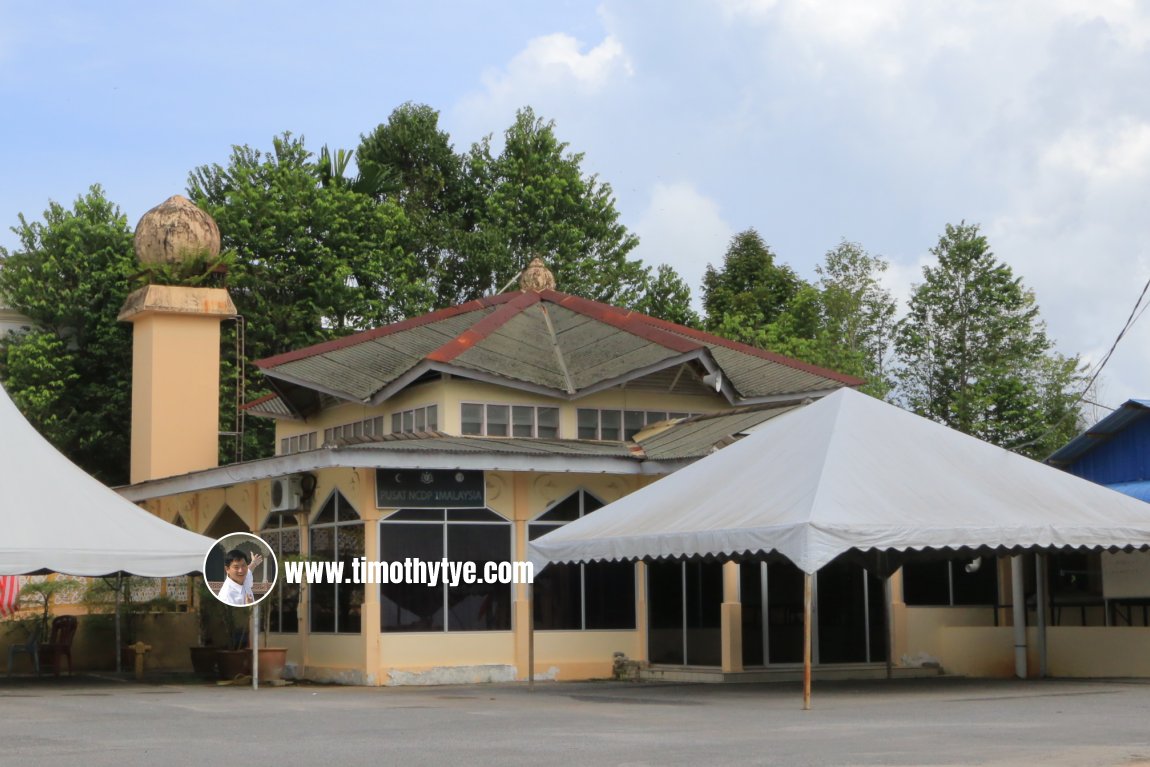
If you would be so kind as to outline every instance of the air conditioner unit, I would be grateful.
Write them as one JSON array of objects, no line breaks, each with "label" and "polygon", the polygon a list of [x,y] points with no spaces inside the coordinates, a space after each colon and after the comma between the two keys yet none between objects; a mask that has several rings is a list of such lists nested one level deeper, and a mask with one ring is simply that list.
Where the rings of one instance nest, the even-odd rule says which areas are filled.
[{"label": "air conditioner unit", "polygon": [[271,483],[271,512],[289,512],[299,510],[302,504],[303,491],[301,475],[291,475],[273,479]]}]

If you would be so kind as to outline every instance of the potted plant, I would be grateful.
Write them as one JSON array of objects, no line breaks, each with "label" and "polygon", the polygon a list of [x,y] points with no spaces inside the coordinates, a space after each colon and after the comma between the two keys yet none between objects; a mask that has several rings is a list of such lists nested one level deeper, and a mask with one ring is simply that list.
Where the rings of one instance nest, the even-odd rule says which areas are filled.
[{"label": "potted plant", "polygon": [[193,672],[204,678],[213,679],[217,676],[217,654],[221,647],[215,643],[212,627],[223,622],[222,611],[228,608],[217,601],[201,578],[196,578],[196,589],[198,616],[198,645],[189,648]]},{"label": "potted plant", "polygon": [[[273,682],[282,680],[287,661],[287,647],[269,647],[269,636],[274,603],[272,599],[265,599],[260,606],[262,640],[258,653],[259,680]],[[315,559],[298,554],[280,554],[275,556],[276,568],[276,588],[280,589],[286,601],[292,589],[283,590],[284,562],[301,562]],[[298,602],[300,591],[296,586],[293,597]]]},{"label": "potted plant", "polygon": [[246,624],[249,615],[248,608],[236,607],[218,603],[220,608],[219,614],[226,639],[226,646],[216,652],[216,660],[219,679],[227,681],[233,680],[240,676],[250,676],[252,672],[251,651],[248,645],[248,632]]}]

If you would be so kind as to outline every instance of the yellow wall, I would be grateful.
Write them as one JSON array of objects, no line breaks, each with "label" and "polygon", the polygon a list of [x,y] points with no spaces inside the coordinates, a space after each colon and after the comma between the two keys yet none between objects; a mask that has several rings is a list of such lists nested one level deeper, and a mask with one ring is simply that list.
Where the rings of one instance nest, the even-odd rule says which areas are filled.
[{"label": "yellow wall", "polygon": [[607,678],[611,676],[615,652],[622,652],[630,659],[641,658],[639,631],[535,631],[535,673],[546,677],[553,666],[556,670],[553,677],[561,680],[595,678]]},{"label": "yellow wall", "polygon": [[[1061,626],[1048,628],[1047,633],[1048,670],[1051,676],[1074,677],[1150,677],[1150,627],[1069,627]],[[1030,647],[1035,647],[1036,631],[1030,629]],[[1035,662],[1032,658],[1031,669],[1035,668]]]},{"label": "yellow wall", "polygon": [[385,432],[390,434],[391,414],[429,405],[438,406],[439,431],[457,435],[461,433],[461,404],[466,403],[551,406],[560,408],[560,438],[573,439],[578,436],[577,413],[578,408],[610,408],[703,413],[731,409],[729,403],[719,395],[682,395],[612,389],[573,401],[520,391],[490,384],[455,378],[448,378],[414,386],[377,407],[354,403],[340,404],[327,409],[305,421],[278,420],[276,428],[277,452],[282,438],[318,432],[318,444],[323,444],[323,430],[383,415]]}]

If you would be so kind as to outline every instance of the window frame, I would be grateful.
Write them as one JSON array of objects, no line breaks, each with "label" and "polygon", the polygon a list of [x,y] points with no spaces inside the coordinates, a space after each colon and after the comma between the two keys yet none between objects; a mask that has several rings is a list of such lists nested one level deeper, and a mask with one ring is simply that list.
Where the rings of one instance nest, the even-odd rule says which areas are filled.
[{"label": "window frame", "polygon": [[[366,550],[366,524],[362,516],[338,488],[332,491],[314,514],[307,528],[309,558],[315,555],[316,548],[313,537],[314,532],[328,529],[332,529],[332,559],[327,561],[341,561],[340,556],[339,534],[340,528],[348,528],[358,526],[364,531],[364,546]],[[328,635],[363,635],[364,627],[361,611],[360,626],[357,631],[341,630],[339,610],[341,588],[347,588],[354,592],[357,588],[363,591],[363,598],[360,603],[361,607],[366,601],[366,590],[364,584],[333,583],[320,585],[333,587],[334,605],[332,630],[315,630],[314,625],[315,593],[314,584],[308,600],[308,633]],[[317,522],[329,503],[335,501],[334,522]],[[341,510],[344,505],[355,515],[355,519],[345,520],[341,519]]]},{"label": "window frame", "polygon": [[[571,493],[556,501],[527,522],[526,536],[528,541],[533,540],[532,526],[549,528],[542,534],[559,529],[604,507],[608,503],[584,487],[579,487]],[[530,618],[534,630],[543,631],[632,631],[638,628],[638,620],[636,598],[636,589],[638,581],[635,571],[635,563],[631,563],[632,567],[631,595],[632,611],[630,627],[612,628],[589,628],[587,619],[588,587],[587,571],[588,563],[578,563],[579,572],[580,594],[579,600],[580,622],[579,628],[547,628],[535,626],[534,605]],[[578,515],[574,519],[560,522],[540,521],[540,519],[577,494],[579,498]],[[587,511],[587,498],[593,499],[599,506]],[[609,564],[596,562],[591,565]],[[552,565],[553,568],[565,565]]]},{"label": "window frame", "polygon": [[[515,550],[515,523],[488,506],[455,508],[429,508],[397,509],[377,522],[377,543],[380,553],[383,549],[384,525],[438,525],[442,528],[441,541],[443,556],[449,559],[450,525],[484,525],[493,527],[506,526],[509,558],[513,559]],[[381,608],[379,632],[386,634],[450,634],[509,632],[514,631],[514,621],[510,622],[507,628],[477,629],[451,629],[450,624],[450,604],[451,586],[445,582],[435,587],[441,590],[441,604],[443,624],[440,629],[412,630],[396,627],[384,627],[383,622],[385,616]],[[450,512],[486,511],[500,519],[496,520],[450,520]],[[483,584],[508,589],[508,602],[513,608],[515,584]],[[382,605],[384,587],[391,584],[376,584],[378,602]],[[414,515],[420,518],[393,519],[401,515]]]},{"label": "window frame", "polygon": [[[475,436],[505,438],[561,439],[561,408],[557,405],[543,405],[527,403],[460,401],[460,435],[465,436]],[[490,421],[489,408],[507,408],[508,415],[506,423],[507,431],[505,435],[491,434],[489,428]],[[531,435],[515,435],[515,415],[517,410],[531,409]],[[480,407],[479,432],[465,431],[464,407]],[[554,435],[540,437],[540,414],[542,410],[555,411]]]}]

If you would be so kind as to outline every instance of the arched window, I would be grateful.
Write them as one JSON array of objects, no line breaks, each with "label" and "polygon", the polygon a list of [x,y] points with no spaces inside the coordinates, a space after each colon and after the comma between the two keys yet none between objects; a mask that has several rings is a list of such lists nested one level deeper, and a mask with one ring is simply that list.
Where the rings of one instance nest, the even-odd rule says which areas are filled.
[{"label": "arched window", "polygon": [[[633,562],[594,562],[585,564],[568,564],[550,565],[535,576],[533,599],[534,626],[538,630],[635,629],[635,567]],[[529,524],[529,539],[533,540],[602,507],[604,503],[584,490],[580,490],[555,504]]]},{"label": "arched window", "polygon": [[300,592],[300,584],[290,584],[283,578],[285,557],[297,557],[300,553],[300,528],[291,515],[272,514],[259,534],[273,550],[280,567],[280,576],[277,587],[267,599],[270,632],[298,633],[298,604]]},{"label": "arched window", "polygon": [[[407,509],[398,511],[380,523],[380,542],[381,560],[388,563],[403,562],[410,559],[438,565],[444,559],[456,564],[475,562],[475,571],[482,579],[486,562],[510,562],[512,553],[512,524],[488,508],[469,509]],[[506,631],[511,629],[512,584],[445,583],[441,577],[435,587],[420,582],[382,583],[381,588],[381,632],[468,631]]]},{"label": "arched window", "polygon": [[[344,577],[352,577],[353,561],[364,556],[364,528],[359,514],[339,492],[335,490],[321,508],[309,528],[309,558],[322,562],[342,562]],[[364,585],[344,583],[316,583],[309,586],[309,630],[314,633],[359,633],[361,629],[361,611],[364,598]]]}]

